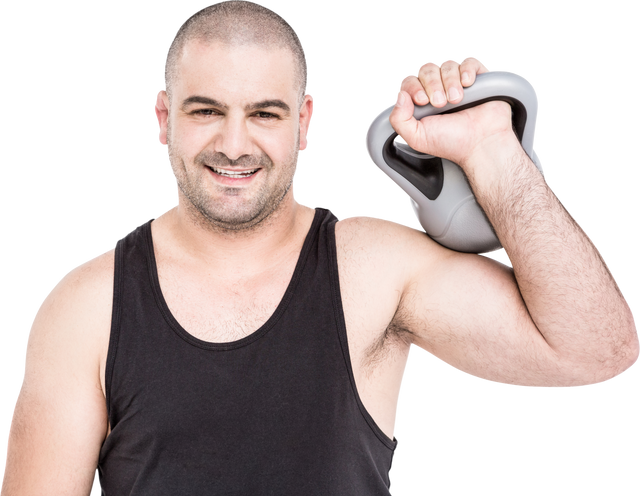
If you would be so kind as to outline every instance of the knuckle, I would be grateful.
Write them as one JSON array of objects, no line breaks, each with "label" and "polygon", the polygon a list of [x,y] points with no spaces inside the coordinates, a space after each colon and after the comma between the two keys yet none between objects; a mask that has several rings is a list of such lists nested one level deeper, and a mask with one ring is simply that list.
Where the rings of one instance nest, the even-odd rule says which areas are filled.
[{"label": "knuckle", "polygon": [[398,81],[398,89],[400,90],[409,84],[409,77],[412,75],[408,74],[406,74],[400,78],[400,81]]},{"label": "knuckle", "polygon": [[443,78],[444,79],[450,76],[454,73],[454,68],[449,66],[443,66],[442,70],[441,71]]},{"label": "knuckle", "polygon": [[440,67],[434,64],[427,64],[422,67],[419,77],[420,82],[426,91],[430,99],[435,92],[442,88],[442,80],[441,76]]},{"label": "knuckle", "polygon": [[402,82],[401,87],[401,91],[405,91],[412,94],[422,89],[422,85],[417,77],[413,76],[407,76]]},{"label": "knuckle", "polygon": [[447,76],[458,72],[459,65],[455,62],[453,61],[448,61],[442,64],[442,66],[441,71],[443,75],[443,76]]},{"label": "knuckle", "polygon": [[415,71],[419,74],[422,74],[432,72],[435,70],[440,68],[440,63],[433,60],[426,60],[421,64],[419,65],[417,70]]},{"label": "knuckle", "polygon": [[465,66],[473,66],[477,68],[481,68],[488,69],[490,68],[488,64],[480,57],[476,55],[470,54],[464,56],[462,60]]},{"label": "knuckle", "polygon": [[410,80],[415,79],[416,76],[415,71],[413,74],[408,72],[403,76],[400,78],[400,82],[402,83],[406,83],[408,81],[412,81]]}]

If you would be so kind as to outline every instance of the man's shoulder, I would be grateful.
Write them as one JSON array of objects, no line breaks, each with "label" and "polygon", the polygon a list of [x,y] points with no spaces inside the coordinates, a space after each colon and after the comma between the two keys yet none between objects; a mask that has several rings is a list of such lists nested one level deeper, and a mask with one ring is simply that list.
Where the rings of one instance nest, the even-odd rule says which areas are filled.
[{"label": "man's shoulder", "polygon": [[79,325],[101,330],[110,325],[110,320],[113,295],[113,289],[115,254],[115,248],[111,246],[73,265],[60,275],[43,296],[38,307],[58,307],[70,324],[72,320]]},{"label": "man's shoulder", "polygon": [[394,222],[368,217],[353,217],[336,222],[336,240],[339,250],[356,250],[369,256],[379,255],[387,256],[391,253],[397,254],[410,252],[416,250],[423,251],[424,255],[428,256],[430,252],[439,252],[441,247],[422,232]]},{"label": "man's shoulder", "polygon": [[423,232],[392,222],[374,218],[362,217],[355,217],[339,221],[336,226],[336,242],[339,266],[343,272],[369,274],[368,280],[374,272],[381,281],[393,281],[402,286],[417,271],[427,270],[435,264],[442,262],[451,252],[436,243]]},{"label": "man's shoulder", "polygon": [[[16,463],[10,464],[14,480],[31,481],[42,472],[52,471],[61,475],[58,480],[73,481],[72,487],[89,486],[107,428],[107,411],[101,383],[102,349],[107,341],[111,321],[108,271],[113,259],[113,249],[107,249],[72,266],[57,279],[41,299],[31,319],[25,340],[21,380],[12,415],[13,428],[11,436],[9,457]],[[46,486],[44,479],[39,487]],[[59,460],[61,454],[66,458]]]},{"label": "man's shoulder", "polygon": [[114,264],[115,250],[112,249],[77,267],[68,273],[53,290],[52,294],[83,300],[91,301],[100,294],[112,291],[114,274]]}]

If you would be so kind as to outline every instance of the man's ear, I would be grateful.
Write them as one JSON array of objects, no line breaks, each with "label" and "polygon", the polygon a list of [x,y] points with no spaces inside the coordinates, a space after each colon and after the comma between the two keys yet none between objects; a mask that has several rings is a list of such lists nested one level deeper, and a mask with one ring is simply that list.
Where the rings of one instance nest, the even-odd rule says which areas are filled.
[{"label": "man's ear", "polygon": [[304,150],[307,145],[307,134],[311,117],[313,110],[313,98],[309,95],[305,95],[302,105],[300,109],[299,126],[299,149]]},{"label": "man's ear", "polygon": [[156,115],[159,123],[160,130],[159,134],[159,138],[161,143],[167,145],[167,130],[168,122],[169,106],[169,102],[168,97],[166,91],[160,91],[158,94],[156,103],[155,108]]}]

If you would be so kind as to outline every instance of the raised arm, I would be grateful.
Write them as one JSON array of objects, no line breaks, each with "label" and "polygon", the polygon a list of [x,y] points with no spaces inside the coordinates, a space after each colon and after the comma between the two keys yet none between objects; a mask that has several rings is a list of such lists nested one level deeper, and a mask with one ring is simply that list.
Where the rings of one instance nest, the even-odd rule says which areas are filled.
[{"label": "raised arm", "polygon": [[[463,167],[479,203],[487,214],[513,265],[512,270],[483,257],[438,250],[437,263],[418,258],[418,253],[406,259],[415,261],[409,271],[396,322],[408,331],[413,341],[461,369],[486,378],[512,383],[544,385],[571,385],[598,382],[616,375],[631,365],[638,357],[638,339],[630,310],[597,250],[560,203],[520,146],[512,130],[510,106],[503,102],[492,102],[454,114],[429,117],[419,121],[413,118],[414,102],[442,107],[447,101],[458,102],[462,97],[463,86],[472,85],[476,74],[486,71],[478,61],[469,58],[461,66],[449,61],[441,67],[430,64],[422,67],[419,76],[405,79],[390,121],[398,133],[416,150],[449,159]],[[423,241],[415,240],[416,251]]]}]

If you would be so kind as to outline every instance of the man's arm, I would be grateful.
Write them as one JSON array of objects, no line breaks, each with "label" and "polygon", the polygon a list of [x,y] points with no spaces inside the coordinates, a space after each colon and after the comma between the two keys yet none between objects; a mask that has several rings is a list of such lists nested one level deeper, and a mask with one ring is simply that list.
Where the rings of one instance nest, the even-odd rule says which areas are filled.
[{"label": "man's arm", "polygon": [[630,310],[598,252],[584,233],[564,209],[520,146],[512,130],[510,107],[505,102],[493,102],[454,114],[430,117],[418,122],[413,116],[413,102],[441,107],[449,100],[455,103],[462,98],[462,87],[470,85],[484,68],[479,62],[469,58],[462,66],[449,62],[441,68],[430,64],[423,67],[418,78],[406,78],[390,121],[398,133],[416,150],[449,159],[463,167],[479,203],[484,209],[513,264],[512,270],[483,257],[454,253],[444,249],[434,251],[439,254],[427,261],[418,255],[418,247],[427,243],[416,238],[412,245],[417,251],[406,258],[411,261],[395,324],[408,332],[414,342],[463,370],[490,379],[512,383],[547,385],[570,385],[591,383],[608,379],[629,367],[638,357],[638,339]]},{"label": "man's arm", "polygon": [[88,495],[92,486],[101,445],[107,433],[107,413],[101,378],[108,343],[113,279],[113,252],[94,260],[70,273],[52,292],[43,304],[34,322],[29,341],[24,381],[16,407],[11,428],[6,469],[1,496],[12,496],[37,494]]},{"label": "man's arm", "polygon": [[562,206],[552,187],[543,177],[512,134],[510,139],[490,141],[487,146],[477,148],[466,164],[467,176],[477,201],[489,218],[502,245],[505,256],[513,268],[520,292],[534,323],[547,342],[559,355],[581,364],[591,364],[598,369],[622,372],[626,367],[631,367],[638,357],[637,323],[634,319],[630,303],[621,293],[615,280],[586,230],[578,224],[568,207]]}]

